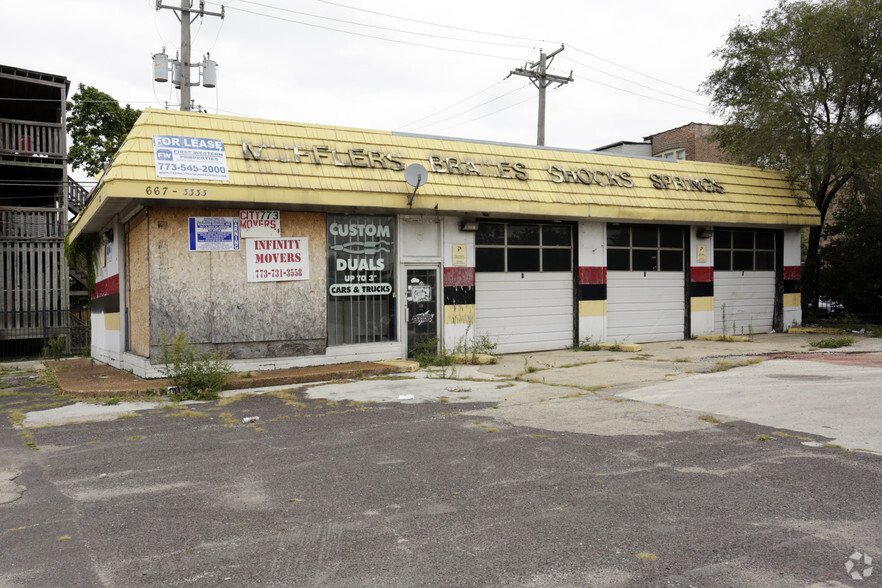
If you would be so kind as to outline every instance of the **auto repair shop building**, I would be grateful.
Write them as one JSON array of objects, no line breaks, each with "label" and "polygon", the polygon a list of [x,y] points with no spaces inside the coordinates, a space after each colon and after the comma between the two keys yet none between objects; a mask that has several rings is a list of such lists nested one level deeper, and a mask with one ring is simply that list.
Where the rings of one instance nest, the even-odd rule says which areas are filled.
[{"label": "auto repair shop building", "polygon": [[712,333],[763,333],[800,324],[800,229],[820,222],[817,209],[779,173],[747,167],[615,155],[149,109],[143,113],[72,226],[71,240],[89,232],[100,235],[97,284],[92,297],[92,354],[96,359],[150,377],[162,334],[186,333],[193,344],[226,352],[239,370],[402,357],[417,343],[436,336],[449,350],[486,335],[504,353],[564,348],[579,342],[641,342],[675,340]]}]

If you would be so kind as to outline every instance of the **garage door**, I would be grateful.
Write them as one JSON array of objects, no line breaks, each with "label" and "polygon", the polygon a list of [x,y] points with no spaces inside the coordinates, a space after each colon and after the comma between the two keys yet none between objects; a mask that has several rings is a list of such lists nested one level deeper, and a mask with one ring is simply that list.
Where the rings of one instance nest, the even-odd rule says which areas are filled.
[{"label": "garage door", "polygon": [[769,333],[773,327],[773,315],[775,292],[775,272],[770,272],[714,272],[714,329],[716,334],[723,334],[725,321],[725,333],[732,335],[747,335],[751,333]]},{"label": "garage door", "polygon": [[564,348],[573,345],[574,337],[572,226],[565,223],[517,222],[481,222],[475,236],[476,266],[475,301],[476,331],[479,336],[487,336],[497,344],[497,351],[504,353],[536,351]]},{"label": "garage door", "polygon": [[646,342],[679,340],[684,338],[685,329],[684,274],[680,272],[642,272],[608,272],[607,300],[607,342]]},{"label": "garage door", "polygon": [[685,334],[685,228],[680,226],[609,223],[607,227],[607,322],[606,341],[611,342],[646,342],[684,339]]},{"label": "garage door", "polygon": [[716,334],[746,335],[752,333],[767,333],[772,330],[774,321],[776,240],[774,231],[758,229],[728,229],[714,228],[714,328]]},{"label": "garage door", "polygon": [[476,328],[479,335],[489,335],[497,344],[497,351],[503,353],[536,351],[565,348],[573,345],[573,282],[571,273],[556,272],[552,273],[476,273]]}]

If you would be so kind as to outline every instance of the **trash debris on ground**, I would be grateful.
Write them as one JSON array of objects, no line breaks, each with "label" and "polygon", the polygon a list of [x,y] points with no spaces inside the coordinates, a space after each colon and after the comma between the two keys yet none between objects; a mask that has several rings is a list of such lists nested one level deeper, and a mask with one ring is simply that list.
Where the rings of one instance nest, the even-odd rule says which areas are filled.
[{"label": "trash debris on ground", "polygon": [[398,396],[398,400],[414,400],[415,398],[413,394],[406,394],[404,395],[400,395]]},{"label": "trash debris on ground", "polygon": [[449,392],[455,393],[460,392],[462,392],[462,388],[459,386],[449,386],[445,389]]},{"label": "trash debris on ground", "polygon": [[169,386],[167,389],[167,394],[170,396],[180,394],[182,393],[182,390],[180,386]]},{"label": "trash debris on ground", "polygon": [[247,424],[260,421],[259,420],[259,416],[251,416],[247,417],[244,417],[242,420],[243,424]]}]

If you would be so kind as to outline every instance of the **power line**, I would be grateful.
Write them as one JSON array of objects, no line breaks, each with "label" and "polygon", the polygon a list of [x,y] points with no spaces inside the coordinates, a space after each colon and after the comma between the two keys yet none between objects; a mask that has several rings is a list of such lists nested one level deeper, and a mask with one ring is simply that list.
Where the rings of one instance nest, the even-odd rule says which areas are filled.
[{"label": "power line", "polygon": [[469,109],[443,119],[426,124],[415,128],[412,132],[424,128],[433,126],[464,115],[486,105],[501,99],[507,96],[524,89],[527,86],[522,86],[475,106]]},{"label": "power line", "polygon": [[[474,40],[435,34],[409,31],[398,28],[374,25],[343,19],[323,16],[315,14],[271,5],[247,0],[242,0],[244,3],[279,11],[289,13],[335,22],[404,34],[417,35],[421,37],[430,37],[440,39],[472,43],[510,47],[515,47],[524,48],[523,44],[512,44],[487,41]],[[369,11],[365,11],[391,18],[397,18],[395,16]],[[489,34],[478,31],[467,31],[482,34]],[[425,24],[432,24],[421,21],[416,21]],[[233,10],[243,10],[238,7]]]},{"label": "power line", "polygon": [[571,62],[591,70],[597,71],[605,75],[618,79],[627,83],[635,85],[657,93],[665,95],[670,97],[697,105],[706,107],[706,104],[681,97],[671,93],[656,89],[651,87],[605,71],[595,67],[587,65],[578,61],[568,58]]},{"label": "power line", "polygon": [[[473,33],[527,41],[532,43],[541,42],[541,40],[511,35],[495,33],[440,24],[432,22],[409,18],[356,7],[326,0],[315,0],[322,3],[336,6],[348,9],[377,15],[399,20],[454,30]],[[247,3],[254,3],[247,0],[240,0]]]},{"label": "power line", "polygon": [[569,44],[569,47],[579,52],[594,58],[631,72],[653,80],[673,87],[694,95],[698,95],[698,93],[694,91],[653,76],[641,72],[588,52],[573,46]]},{"label": "power line", "polygon": [[469,120],[434,131],[434,133],[439,133],[454,128],[489,117],[493,115],[515,107],[534,99],[534,95],[510,105],[474,118]]},{"label": "power line", "polygon": [[485,54],[476,52],[433,45],[417,43],[351,31],[300,21],[279,16],[265,14],[240,8],[231,8],[231,10],[235,10],[246,13],[305,26],[368,38],[411,46],[433,49],[474,56],[505,60],[511,59],[503,56]]},{"label": "power line", "polygon": [[578,79],[613,89],[619,91],[624,92],[644,98],[671,105],[677,107],[707,114],[707,110],[701,110],[688,106],[675,103],[636,92],[594,80],[589,78],[585,78],[580,76],[576,76]]}]

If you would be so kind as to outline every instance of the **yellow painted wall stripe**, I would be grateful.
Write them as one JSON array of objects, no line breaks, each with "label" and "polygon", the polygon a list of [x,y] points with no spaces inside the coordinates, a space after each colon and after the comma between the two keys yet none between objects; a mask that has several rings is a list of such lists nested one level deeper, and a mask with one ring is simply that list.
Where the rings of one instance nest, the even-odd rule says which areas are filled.
[{"label": "yellow painted wall stripe", "polygon": [[105,330],[118,331],[120,330],[120,313],[106,313],[102,316],[104,317]]},{"label": "yellow painted wall stripe", "polygon": [[797,307],[801,307],[801,293],[790,293],[783,295],[783,307],[788,308]]},{"label": "yellow painted wall stripe", "polygon": [[453,324],[474,323],[476,315],[475,312],[475,305],[444,305],[444,320],[445,324]]},{"label": "yellow painted wall stripe", "polygon": [[602,317],[607,315],[607,300],[589,300],[587,301],[579,301],[579,317]]},{"label": "yellow painted wall stripe", "polygon": [[694,297],[690,298],[691,312],[714,312],[714,297],[710,296],[711,297]]}]

